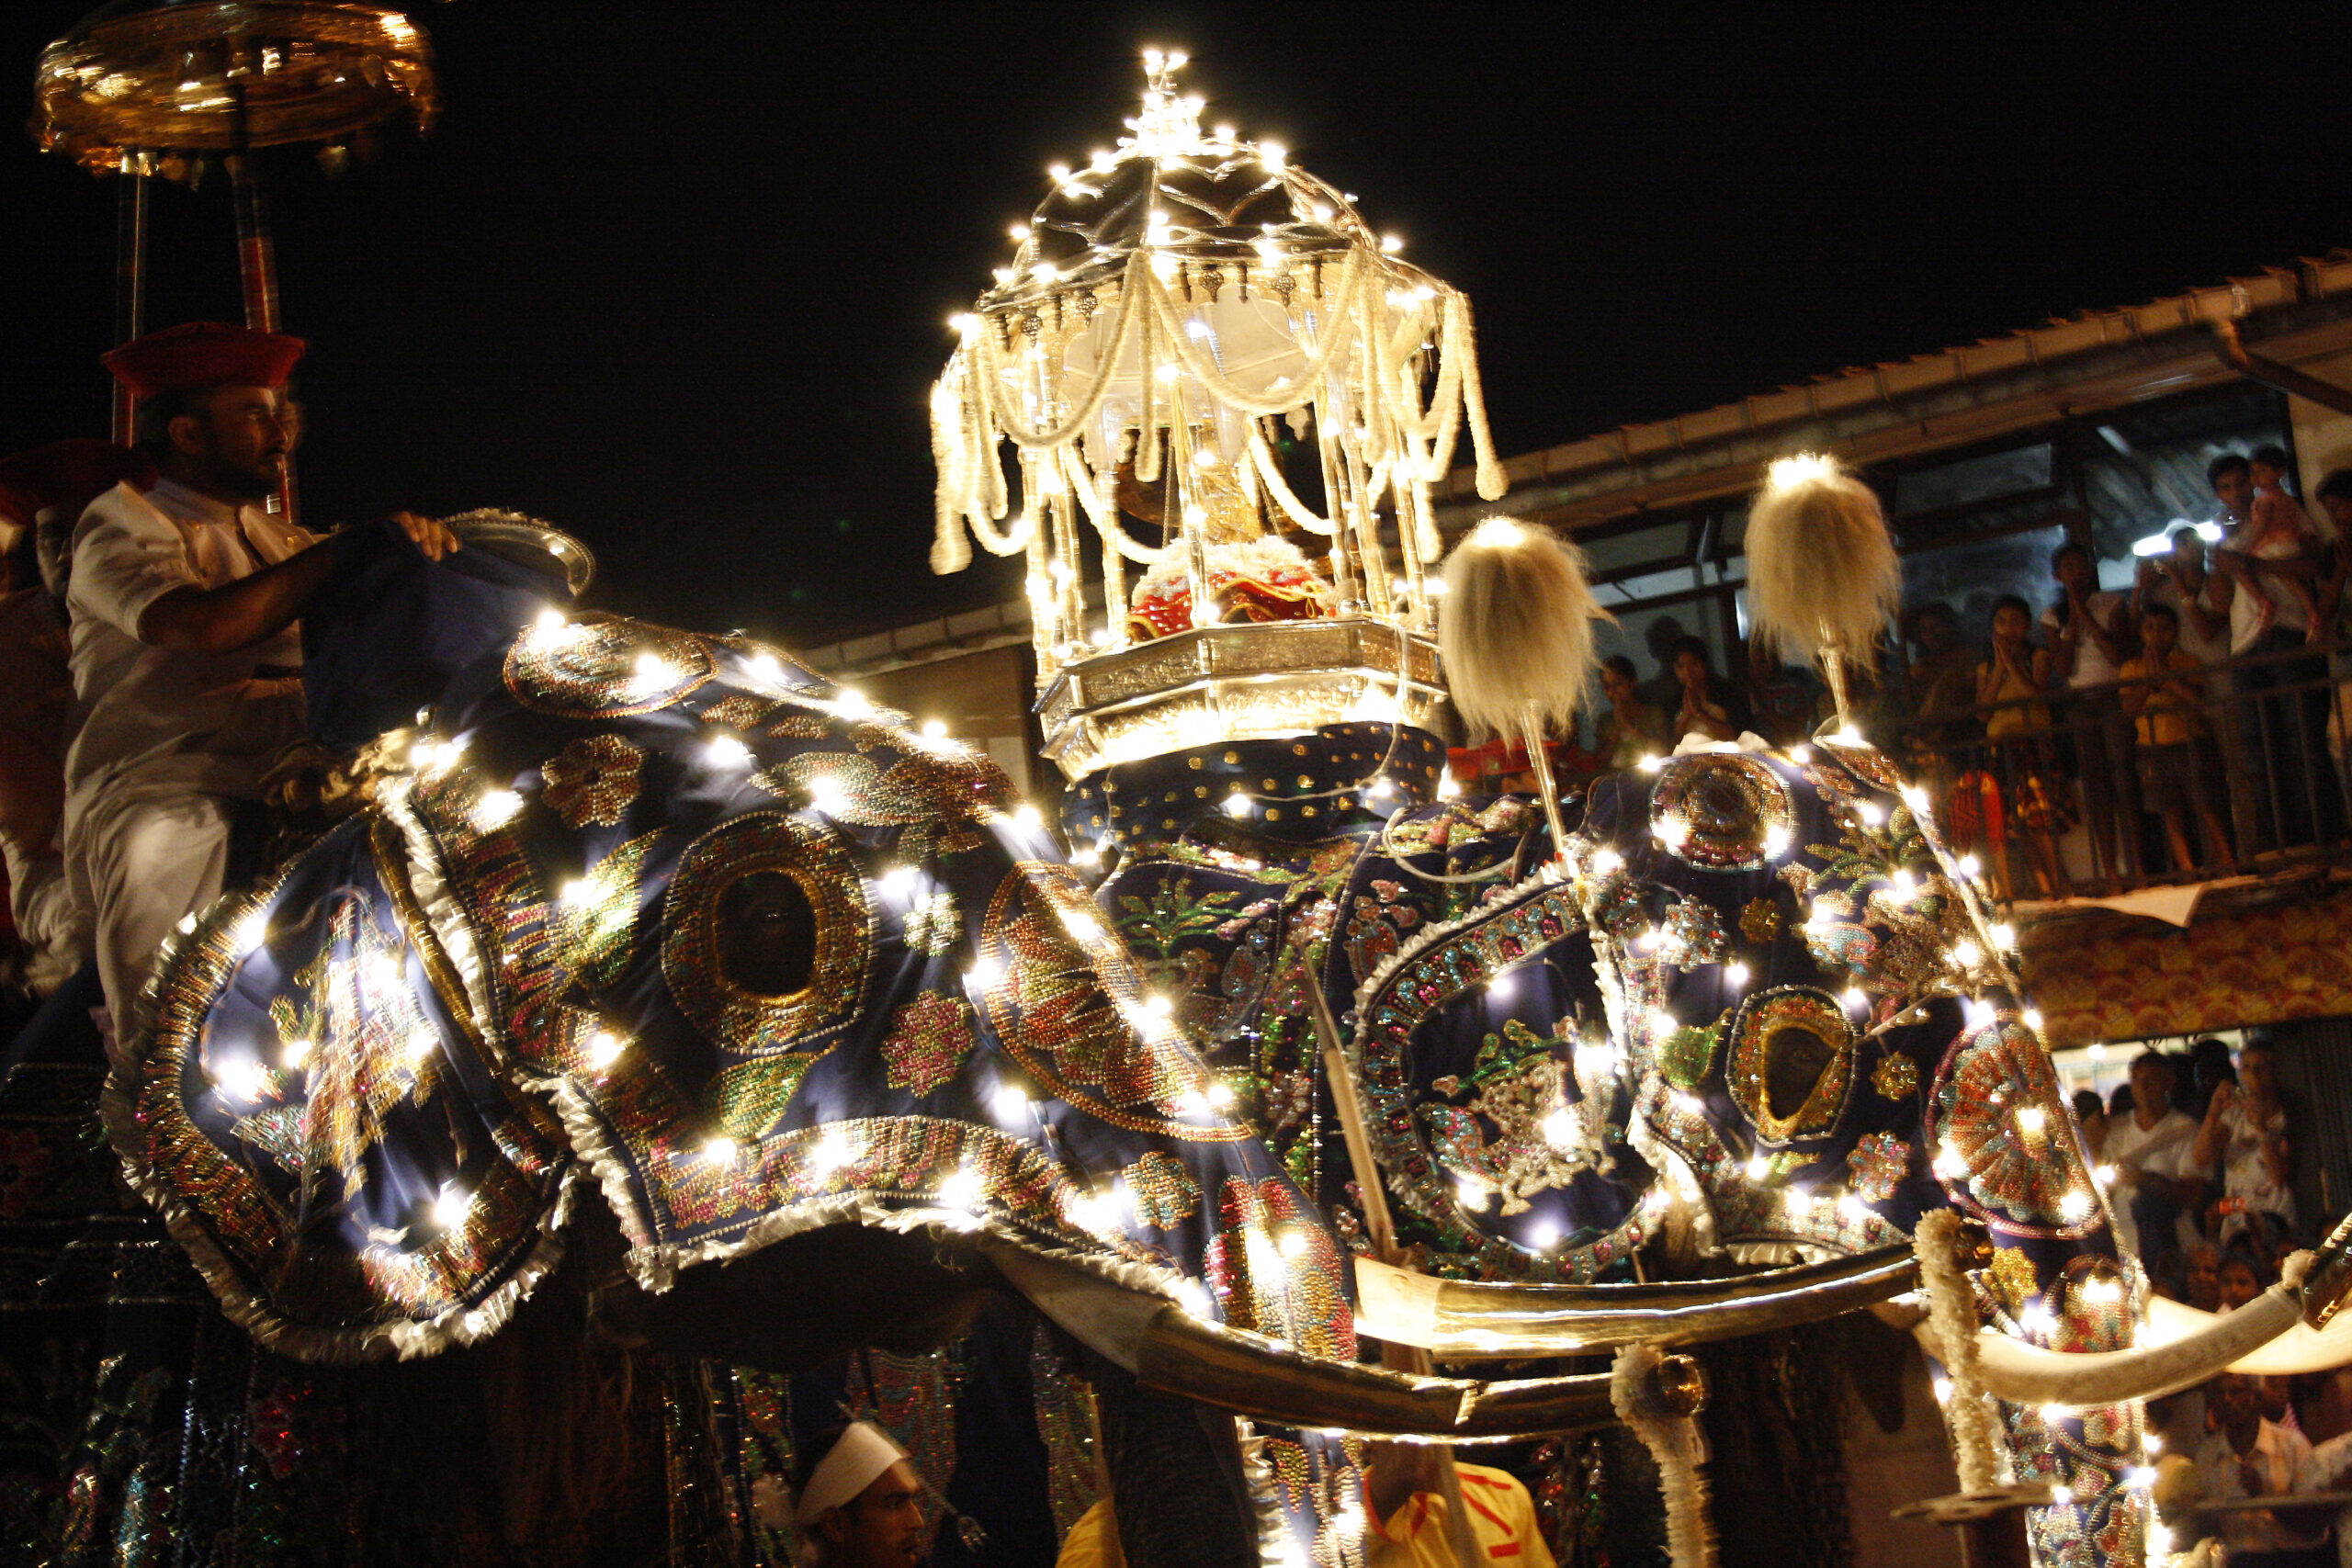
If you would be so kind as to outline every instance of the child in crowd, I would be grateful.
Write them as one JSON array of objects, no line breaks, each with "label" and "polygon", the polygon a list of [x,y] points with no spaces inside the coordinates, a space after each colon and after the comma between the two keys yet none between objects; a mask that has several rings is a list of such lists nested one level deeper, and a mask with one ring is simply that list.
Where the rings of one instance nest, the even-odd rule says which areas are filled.
[{"label": "child in crowd", "polygon": [[[2009,594],[1996,602],[1992,616],[1990,659],[1977,667],[1976,699],[1979,707],[2000,705],[1985,716],[1984,732],[1995,748],[2010,819],[2028,831],[2037,882],[2044,898],[2056,898],[2071,895],[2071,885],[2058,858],[2054,838],[2072,825],[2049,782],[2047,738],[2024,739],[2028,732],[2047,732],[2052,723],[2050,707],[2039,699],[2051,688],[2051,654],[2030,642],[2031,612],[2024,599]],[[2006,861],[1993,866],[2004,898],[2010,897]]]},{"label": "child in crowd", "polygon": [[[2301,503],[2285,491],[2282,479],[2289,461],[2282,447],[2266,445],[2249,455],[2248,462],[2255,490],[2245,552],[2257,559],[2295,559],[2311,547],[2313,530]],[[2267,580],[2296,598],[2307,614],[2306,625],[2312,640],[2323,640],[2327,622],[2315,602],[2312,584],[2298,577],[2279,576]],[[2267,594],[2253,595],[2256,637],[2267,632],[2277,614],[2278,604]]]},{"label": "child in crowd", "polygon": [[2135,720],[2137,768],[2144,808],[2160,815],[2176,869],[2187,873],[2201,863],[2190,849],[2185,818],[2193,807],[2199,820],[2210,863],[2229,859],[2229,840],[2215,807],[2217,796],[2203,739],[2201,664],[2178,645],[2178,615],[2170,605],[2151,603],[2143,608],[2139,622],[2142,653],[2120,665],[2120,676],[2129,683],[2120,689],[2121,705]]}]

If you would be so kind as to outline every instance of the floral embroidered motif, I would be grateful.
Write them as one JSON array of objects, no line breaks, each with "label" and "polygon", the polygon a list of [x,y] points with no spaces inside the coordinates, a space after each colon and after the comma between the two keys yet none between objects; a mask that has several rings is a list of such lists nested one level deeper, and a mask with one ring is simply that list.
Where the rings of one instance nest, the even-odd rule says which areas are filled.
[{"label": "floral embroidered motif", "polygon": [[950,1081],[961,1068],[974,1046],[971,1010],[964,1000],[927,990],[896,1010],[890,1034],[880,1048],[887,1066],[887,1080],[891,1086],[922,1095]]},{"label": "floral embroidered motif", "polygon": [[571,829],[619,825],[627,809],[639,795],[645,752],[617,734],[602,734],[571,740],[558,755],[542,765],[542,799]]}]

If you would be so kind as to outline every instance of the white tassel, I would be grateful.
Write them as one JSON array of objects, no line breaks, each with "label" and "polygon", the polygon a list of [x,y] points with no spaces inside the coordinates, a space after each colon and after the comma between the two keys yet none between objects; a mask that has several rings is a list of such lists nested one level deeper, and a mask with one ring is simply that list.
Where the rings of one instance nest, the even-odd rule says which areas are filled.
[{"label": "white tassel", "polygon": [[1446,590],[1440,614],[1440,644],[1444,671],[1456,707],[1473,731],[1516,735],[1531,705],[1541,720],[1566,730],[1585,699],[1595,662],[1593,621],[1611,616],[1597,604],[1587,581],[1582,552],[1544,530],[1496,517],[1482,524],[1451,553],[1444,569]]},{"label": "white tassel", "polygon": [[1709,1490],[1702,1469],[1706,1457],[1704,1439],[1694,1418],[1659,1409],[1648,1395],[1652,1378],[1663,1358],[1660,1349],[1650,1344],[1633,1344],[1620,1349],[1611,1366],[1611,1402],[1620,1419],[1640,1439],[1658,1466],[1666,1507],[1668,1544],[1673,1568],[1713,1568],[1717,1562],[1715,1533],[1710,1520]]},{"label": "white tassel", "polygon": [[1757,635],[1763,644],[1804,657],[1837,656],[1865,670],[1875,668],[1880,633],[1900,602],[1901,570],[1881,507],[1871,490],[1827,457],[1807,454],[1776,460],[1751,504],[1744,542],[1751,610]]},{"label": "white tassel", "polygon": [[1985,1491],[1999,1485],[1998,1441],[1992,1404],[1981,1380],[1976,1338],[1979,1318],[1975,1291],[1954,1257],[1964,1221],[1957,1212],[1947,1207],[1923,1215],[1914,1229],[1914,1245],[1929,1304],[1929,1321],[1945,1351],[1943,1359],[1951,1391],[1943,1407],[1953,1447],[1962,1492]]}]

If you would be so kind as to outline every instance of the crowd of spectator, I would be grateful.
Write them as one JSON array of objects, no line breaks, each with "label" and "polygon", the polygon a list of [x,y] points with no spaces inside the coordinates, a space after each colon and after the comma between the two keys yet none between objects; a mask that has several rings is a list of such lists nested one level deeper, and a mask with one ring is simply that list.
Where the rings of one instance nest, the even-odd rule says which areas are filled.
[{"label": "crowd of spectator", "polygon": [[[2140,562],[2128,590],[2101,589],[2098,560],[2072,540],[2053,551],[2047,607],[2005,594],[1974,626],[1940,600],[1913,605],[1877,676],[1854,671],[1860,722],[1872,739],[1901,754],[1934,796],[1955,845],[1980,855],[2002,897],[2068,897],[2077,891],[2064,844],[2101,886],[2193,876],[2277,852],[2337,844],[2346,832],[2340,707],[2330,657],[2344,639],[2346,587],[2352,579],[2352,468],[2331,472],[2313,496],[2328,529],[2287,489],[2288,455],[2270,446],[2214,457],[2208,471],[2219,520],[2176,525]],[[1549,764],[1566,790],[1673,748],[1690,735],[1726,742],[1748,732],[1779,746],[1806,739],[1833,712],[1828,689],[1811,671],[1781,663],[1755,646],[1720,671],[1709,645],[1671,613],[1651,615],[1645,629],[1648,673],[1623,653],[1605,660],[1600,701],[1579,732],[1555,742]],[[1532,787],[1525,751],[1499,745],[1455,755],[1455,775],[1466,785]]]},{"label": "crowd of spectator", "polygon": [[[2234,1062],[2223,1042],[2206,1038],[2182,1053],[2143,1052],[2130,1064],[2129,1080],[2102,1103],[2095,1090],[2077,1091],[2076,1116],[2110,1200],[2119,1249],[2139,1258],[2155,1294],[2210,1314],[2243,1309],[2278,1280],[2286,1258],[2317,1240],[2315,1230],[2300,1224],[2292,1187],[2292,1152],[2273,1048],[2258,1037],[2243,1045]],[[2282,1502],[2277,1508],[2244,1508],[2245,1498],[2307,1497],[2352,1486],[2352,1368],[2286,1377],[2228,1375],[2149,1404],[2150,1444],[2159,1460],[2158,1502],[2168,1517],[2225,1541],[2233,1563],[2335,1565],[2328,1536],[2339,1509],[2334,1504]]]}]

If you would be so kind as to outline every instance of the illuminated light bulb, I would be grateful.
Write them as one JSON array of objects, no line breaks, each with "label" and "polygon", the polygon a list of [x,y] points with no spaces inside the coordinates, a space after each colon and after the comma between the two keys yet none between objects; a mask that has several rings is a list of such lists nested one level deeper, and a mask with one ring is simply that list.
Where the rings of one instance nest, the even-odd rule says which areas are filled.
[{"label": "illuminated light bulb", "polygon": [[1249,795],[1238,790],[1228,795],[1223,804],[1223,808],[1230,817],[1240,818],[1249,816],[1254,808],[1254,804]]},{"label": "illuminated light bulb", "polygon": [[1457,1200],[1464,1207],[1474,1210],[1483,1210],[1490,1201],[1492,1195],[1483,1185],[1466,1178],[1456,1181],[1456,1190]]},{"label": "illuminated light bulb", "polygon": [[272,1086],[272,1080],[266,1069],[257,1062],[247,1060],[228,1065],[212,1074],[216,1089],[223,1096],[249,1103],[257,1103],[266,1097]]},{"label": "illuminated light bulb", "polygon": [[990,1094],[991,1108],[1000,1121],[1009,1122],[1025,1122],[1031,1111],[1031,1102],[1025,1092],[1016,1085],[1001,1082]]},{"label": "illuminated light bulb", "polygon": [[2150,1523],[2147,1528],[2146,1537],[2148,1545],[2153,1551],[2162,1554],[2171,1554],[2174,1545],[2173,1533],[2169,1528],[2158,1523]]},{"label": "illuminated light bulb", "polygon": [[2069,1486],[2063,1483],[2053,1483],[2051,1489],[2051,1496],[2052,1504],[2062,1506],[2071,1505],[2075,1500],[2075,1494]]},{"label": "illuminated light bulb", "polygon": [[1733,988],[1744,988],[1750,977],[1749,966],[1743,962],[1735,962],[1725,965],[1722,972],[1726,984]]},{"label": "illuminated light bulb", "polygon": [[1547,1253],[1556,1247],[1561,1237],[1560,1228],[1548,1221],[1536,1225],[1529,1234],[1529,1244],[1535,1251]]},{"label": "illuminated light bulb", "polygon": [[567,907],[577,908],[592,902],[597,897],[598,888],[594,877],[582,877],[567,881],[560,891],[560,901]]},{"label": "illuminated light bulb", "polygon": [[586,1058],[593,1070],[601,1072],[610,1067],[623,1053],[624,1042],[617,1034],[608,1030],[600,1030],[591,1035],[586,1044]]},{"label": "illuminated light bulb", "polygon": [[1838,1208],[1841,1215],[1851,1221],[1860,1222],[1871,1216],[1872,1212],[1867,1204],[1857,1196],[1849,1192],[1842,1195],[1838,1200]]},{"label": "illuminated light bulb", "polygon": [[2102,1188],[2111,1188],[2114,1184],[2118,1175],[2117,1168],[2110,1164],[2102,1164],[2094,1168],[2094,1178]]},{"label": "illuminated light bulb", "polygon": [[1090,638],[1091,645],[1097,648],[1109,648],[1118,641],[1118,634],[1115,628],[1107,625],[1091,632]]},{"label": "illuminated light bulb", "polygon": [[1801,764],[1810,761],[1812,755],[1809,747],[1800,744],[1787,748],[1786,754],[1791,760]]},{"label": "illuminated light bulb", "polygon": [[1850,1010],[1862,1010],[1868,1009],[1869,1003],[1866,994],[1858,987],[1849,987],[1839,998],[1845,1008]]},{"label": "illuminated light bulb", "polygon": [[552,606],[542,610],[534,620],[532,629],[535,636],[542,637],[550,637],[567,630],[570,624],[564,613]]},{"label": "illuminated light bulb", "polygon": [[431,1028],[421,1028],[411,1035],[407,1043],[407,1055],[413,1066],[421,1066],[436,1050],[441,1043],[437,1035]]},{"label": "illuminated light bulb", "polygon": [[1102,852],[1092,844],[1085,844],[1073,851],[1070,857],[1073,863],[1087,867],[1099,866],[1102,858]]},{"label": "illuminated light bulb", "polygon": [[267,942],[269,927],[266,908],[254,910],[240,922],[235,932],[235,944],[240,953],[248,953],[264,946]]},{"label": "illuminated light bulb", "polygon": [[1215,1112],[1205,1093],[1197,1087],[1184,1090],[1176,1096],[1174,1102],[1182,1117],[1208,1119],[1214,1117]]},{"label": "illuminated light bulb", "polygon": [[843,714],[850,716],[860,716],[871,712],[871,704],[862,692],[854,688],[843,687],[836,689],[835,704]]},{"label": "illuminated light bulb", "polygon": [[1145,998],[1143,1005],[1144,1010],[1150,1016],[1157,1019],[1165,1019],[1170,1016],[1173,1010],[1171,1001],[1166,996],[1155,994]]},{"label": "illuminated light bulb", "polygon": [[1918,889],[1916,880],[1907,869],[1898,868],[1891,874],[1889,880],[1890,890],[1898,901],[1907,902],[1917,896]]},{"label": "illuminated light bulb", "polygon": [[2015,949],[2018,944],[2018,935],[2014,926],[2007,923],[1994,925],[1990,933],[1996,945],[2005,951]]},{"label": "illuminated light bulb", "polygon": [[947,323],[951,330],[962,336],[969,338],[979,325],[979,318],[970,313],[959,313],[950,317]]},{"label": "illuminated light bulb", "polygon": [[1448,771],[1441,773],[1436,788],[1437,799],[1447,800],[1457,798],[1461,792],[1459,784]]},{"label": "illuminated light bulb", "polygon": [[937,719],[929,719],[922,722],[920,732],[925,739],[946,739],[949,728],[944,721]]},{"label": "illuminated light bulb", "polygon": [[980,1176],[969,1166],[964,1166],[941,1182],[938,1192],[939,1199],[949,1206],[967,1210],[977,1210],[982,1199],[985,1190]]},{"label": "illuminated light bulb", "polygon": [[1041,262],[1035,265],[1032,269],[1034,275],[1040,282],[1050,283],[1057,280],[1060,275],[1058,267],[1053,264]]},{"label": "illuminated light bulb", "polygon": [[1768,858],[1778,859],[1787,852],[1792,841],[1792,833],[1787,828],[1776,825],[1767,828],[1764,837],[1764,846]]},{"label": "illuminated light bulb", "polygon": [[[2037,1008],[2027,1008],[2020,1012],[2020,1020],[2027,1027],[2038,1033],[2044,1028],[2044,1017]],[[2088,1049],[2092,1060],[2103,1059],[2107,1053],[2105,1043],[2094,1043]]]},{"label": "illuminated light bulb", "polygon": [[2047,1306],[2038,1303],[2026,1308],[2019,1315],[2020,1325],[2032,1332],[2046,1333],[2056,1326],[2056,1317]]},{"label": "illuminated light bulb", "polygon": [[808,787],[809,805],[812,809],[826,815],[836,815],[844,807],[847,799],[843,787],[838,780],[831,776],[820,776],[811,782]]},{"label": "illuminated light bulb", "polygon": [[1653,1013],[1653,1031],[1661,1037],[1671,1036],[1682,1027],[1678,1016],[1669,1010],[1661,1009]]},{"label": "illuminated light bulb", "polygon": [[718,1165],[732,1165],[740,1150],[734,1139],[722,1135],[713,1135],[703,1144],[701,1153],[706,1159]]},{"label": "illuminated light bulb", "polygon": [[1318,202],[1312,205],[1311,210],[1316,221],[1325,223],[1329,222],[1334,215],[1334,209],[1327,203]]},{"label": "illuminated light bulb", "polygon": [[2087,1219],[2094,1210],[2094,1201],[2089,1194],[2079,1190],[2070,1190],[2061,1197],[2058,1207],[2061,1217],[2071,1224]]},{"label": "illuminated light bulb", "polygon": [[1826,899],[1817,899],[1809,908],[1807,924],[1818,927],[1835,923],[1838,918],[1837,911]]},{"label": "illuminated light bulb", "polygon": [[1653,1186],[1641,1201],[1640,1208],[1643,1213],[1654,1217],[1665,1211],[1672,1201],[1670,1193],[1662,1186]]},{"label": "illuminated light bulb", "polygon": [[1984,953],[1980,946],[1972,940],[1964,939],[1952,944],[1951,956],[1955,964],[1963,969],[1974,967],[1983,961]]},{"label": "illuminated light bulb", "polygon": [[1857,803],[1855,807],[1856,815],[1865,825],[1874,827],[1880,825],[1884,819],[1884,810],[1874,801],[1863,800]]},{"label": "illuminated light bulb", "polygon": [[1212,133],[1214,140],[1222,142],[1231,142],[1237,138],[1237,129],[1229,124],[1220,124],[1215,128]]},{"label": "illuminated light bulb", "polygon": [[2153,1487],[2158,1477],[2158,1473],[2154,1468],[2143,1465],[2132,1467],[2126,1471],[2127,1484],[2143,1489]]},{"label": "illuminated light bulb", "polygon": [[754,759],[751,748],[739,739],[729,735],[720,735],[710,740],[706,748],[706,756],[712,764],[720,768],[734,769],[749,766]]},{"label": "illuminated light bulb", "polygon": [[1285,147],[1281,143],[1264,142],[1259,145],[1258,151],[1261,164],[1270,170],[1280,171],[1285,164],[1287,153]]},{"label": "illuminated light bulb", "polygon": [[1211,1083],[1206,1090],[1204,1098],[1213,1109],[1221,1112],[1230,1109],[1236,1101],[1235,1093],[1229,1086],[1221,1081]]},{"label": "illuminated light bulb", "polygon": [[1204,469],[1208,469],[1216,467],[1220,460],[1216,452],[1212,448],[1204,446],[1194,451],[1193,461],[1195,467]]},{"label": "illuminated light bulb", "polygon": [[878,880],[879,886],[885,895],[894,899],[903,900],[912,893],[919,874],[914,867],[902,864],[893,866],[884,873]]},{"label": "illuminated light bulb", "polygon": [[829,1176],[853,1163],[857,1156],[858,1147],[852,1136],[842,1129],[829,1131],[811,1149],[808,1163],[812,1173],[822,1176]]},{"label": "illuminated light bulb", "polygon": [[1182,510],[1182,520],[1186,527],[1195,529],[1201,528],[1207,522],[1207,513],[1204,508],[1196,503],[1188,503]]},{"label": "illuminated light bulb", "polygon": [[516,792],[506,789],[494,789],[485,793],[476,804],[472,816],[477,828],[486,830],[504,826],[520,812],[524,805],[523,797]]},{"label": "illuminated light bulb", "polygon": [[1030,236],[1031,231],[1026,223],[1013,223],[1008,230],[1009,237],[1016,243],[1026,241]]},{"label": "illuminated light bulb", "polygon": [[1899,788],[1897,792],[1899,797],[1915,815],[1923,812],[1928,807],[1928,798],[1925,792],[1918,785],[1906,784]]},{"label": "illuminated light bulb", "polygon": [[2143,1434],[2142,1447],[2144,1453],[2151,1456],[2161,1454],[2165,1446],[2165,1441],[2161,1434],[2152,1431]]},{"label": "illuminated light bulb", "polygon": [[1660,928],[1654,925],[1646,929],[1636,937],[1634,946],[1643,953],[1653,952],[1665,941],[1665,931]]},{"label": "illuminated light bulb", "polygon": [[2028,1105],[2019,1108],[2017,1112],[2017,1120],[2019,1130],[2030,1135],[2039,1135],[2045,1131],[2047,1120],[2046,1112],[2041,1106]]},{"label": "illuminated light bulb", "polygon": [[1968,1026],[1973,1029],[1981,1029],[1989,1027],[1996,1021],[1996,1013],[1990,1005],[1979,998],[1971,998],[1963,1001],[1963,1016]]},{"label": "illuminated light bulb", "polygon": [[764,683],[775,683],[783,680],[784,672],[781,663],[773,653],[763,651],[752,656],[747,661],[747,671],[755,680]]},{"label": "illuminated light bulb", "polygon": [[1068,164],[1057,162],[1049,165],[1046,172],[1049,177],[1057,183],[1065,182],[1069,178],[1072,172]]},{"label": "illuminated light bulb", "polygon": [[1696,1096],[1687,1091],[1678,1091],[1669,1098],[1674,1108],[1689,1115],[1698,1116],[1703,1110],[1703,1102]]},{"label": "illuminated light bulb", "polygon": [[1575,1141],[1576,1125],[1575,1120],[1567,1110],[1560,1109],[1551,1112],[1542,1120],[1541,1130],[1547,1142],[1555,1147],[1563,1148],[1570,1146]]},{"label": "illuminated light bulb", "polygon": [[1957,863],[1957,867],[1963,876],[1973,880],[1980,874],[1982,870],[1982,863],[1973,852],[1962,855]]},{"label": "illuminated light bulb", "polygon": [[1403,249],[1403,241],[1400,237],[1392,233],[1382,238],[1381,248],[1386,254],[1396,254]]},{"label": "illuminated light bulb", "polygon": [[303,1066],[313,1048],[313,1043],[308,1039],[297,1039],[285,1042],[281,1047],[280,1057],[281,1065],[289,1069],[299,1069]]},{"label": "illuminated light bulb", "polygon": [[1669,816],[1661,819],[1654,829],[1657,839],[1670,849],[1678,848],[1687,841],[1690,831],[1690,824],[1680,817]]},{"label": "illuminated light bulb", "polygon": [[648,652],[639,655],[635,662],[633,672],[634,684],[641,691],[659,691],[670,685],[676,678],[676,671],[669,662],[654,653]]},{"label": "illuminated light bulb", "polygon": [[1760,1182],[1769,1175],[1770,1162],[1760,1153],[1751,1154],[1745,1165],[1745,1171],[1749,1179]]},{"label": "illuminated light bulb", "polygon": [[1295,1260],[1304,1256],[1308,1251],[1308,1242],[1302,1230],[1294,1226],[1283,1235],[1277,1244],[1277,1249],[1284,1258]]},{"label": "illuminated light bulb", "polygon": [[1591,865],[1596,874],[1607,875],[1623,867],[1623,862],[1622,855],[1612,848],[1605,846],[1597,851],[1592,857]]},{"label": "illuminated light bulb", "polygon": [[1784,1204],[1792,1218],[1801,1222],[1809,1216],[1814,1196],[1804,1189],[1790,1188],[1784,1195]]},{"label": "illuminated light bulb", "polygon": [[1043,816],[1035,805],[1023,803],[1013,814],[1016,824],[1025,829],[1035,831],[1043,826]]},{"label": "illuminated light bulb", "polygon": [[1953,1385],[1949,1378],[1939,1373],[1931,1381],[1931,1387],[1934,1397],[1939,1404],[1945,1404],[1949,1403],[1953,1393]]},{"label": "illuminated light bulb", "polygon": [[1090,942],[1102,936],[1102,928],[1095,919],[1081,911],[1070,911],[1064,919],[1065,929],[1072,938],[1081,942]]},{"label": "illuminated light bulb", "polygon": [[994,985],[1002,976],[1002,967],[994,960],[986,956],[977,957],[966,973],[966,981],[972,986],[983,988]]},{"label": "illuminated light bulb", "polygon": [[433,1224],[444,1230],[454,1229],[463,1224],[472,1205],[471,1194],[456,1188],[454,1182],[442,1186],[432,1204]]},{"label": "illuminated light bulb", "polygon": [[1655,753],[1643,755],[1636,762],[1636,767],[1642,772],[1654,774],[1659,772],[1664,764],[1664,758]]}]

